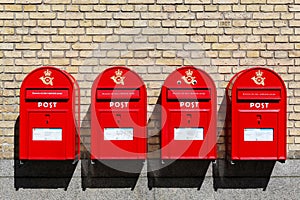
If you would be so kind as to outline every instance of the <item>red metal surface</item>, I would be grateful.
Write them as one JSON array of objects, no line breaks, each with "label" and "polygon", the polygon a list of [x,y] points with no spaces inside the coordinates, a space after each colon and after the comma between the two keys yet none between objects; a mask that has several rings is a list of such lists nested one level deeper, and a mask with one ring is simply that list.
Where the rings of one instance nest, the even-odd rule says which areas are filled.
[{"label": "red metal surface", "polygon": [[[66,72],[51,66],[45,66],[32,71],[23,81],[20,91],[20,124],[19,147],[19,160],[72,160],[80,157],[80,121],[79,99],[80,97],[78,84],[72,76]],[[58,130],[58,132],[47,133],[47,130]],[[41,131],[38,133],[34,131],[40,129]]]},{"label": "red metal surface", "polygon": [[[216,159],[216,136],[217,132],[216,125],[216,88],[214,82],[207,73],[192,66],[187,66],[178,69],[168,76],[162,88],[161,96],[162,114],[162,122],[161,141],[161,155],[162,159]],[[188,134],[184,132],[185,130],[189,130],[193,134],[198,131],[203,132],[203,139],[192,137],[192,139],[188,138]],[[181,129],[183,132],[179,132],[175,138],[175,130]],[[186,138],[177,139],[176,137],[187,134]]]},{"label": "red metal surface", "polygon": [[[147,99],[146,88],[141,78],[136,73],[125,67],[117,66],[108,69],[101,73],[95,80],[92,88],[91,113],[91,159],[146,159],[146,131]],[[106,129],[133,129],[133,138],[128,140],[118,139],[104,139]]]},{"label": "red metal surface", "polygon": [[[228,114],[226,134],[227,134],[227,154],[231,160],[286,160],[286,90],[284,82],[277,73],[269,69],[260,67],[255,67],[238,73],[230,81],[226,89],[228,104]],[[255,131],[247,134],[247,130],[254,130],[254,129],[259,131]]]}]

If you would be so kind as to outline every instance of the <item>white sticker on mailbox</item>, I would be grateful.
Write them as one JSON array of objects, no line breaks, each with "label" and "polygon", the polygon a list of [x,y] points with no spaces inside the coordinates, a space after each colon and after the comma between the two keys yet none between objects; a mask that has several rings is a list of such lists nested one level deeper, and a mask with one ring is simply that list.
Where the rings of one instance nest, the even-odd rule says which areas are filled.
[{"label": "white sticker on mailbox", "polygon": [[32,139],[34,141],[62,141],[62,129],[60,128],[33,128],[33,132]]},{"label": "white sticker on mailbox", "polygon": [[133,140],[133,128],[104,128],[104,140]]},{"label": "white sticker on mailbox", "polygon": [[273,129],[269,128],[255,129],[247,128],[245,129],[244,130],[244,141],[273,141],[273,137],[274,133]]},{"label": "white sticker on mailbox", "polygon": [[203,140],[203,132],[204,132],[203,128],[174,128],[174,140]]}]

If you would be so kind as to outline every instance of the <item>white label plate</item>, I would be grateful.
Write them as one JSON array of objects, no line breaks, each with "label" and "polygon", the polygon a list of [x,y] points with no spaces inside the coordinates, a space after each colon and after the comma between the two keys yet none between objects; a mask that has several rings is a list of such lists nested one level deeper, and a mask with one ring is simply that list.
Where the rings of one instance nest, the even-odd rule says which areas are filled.
[{"label": "white label plate", "polygon": [[133,128],[104,128],[104,140],[133,140]]},{"label": "white label plate", "polygon": [[273,129],[269,128],[257,129],[246,128],[245,130],[244,128],[244,141],[273,141],[273,136],[274,132]]},{"label": "white label plate", "polygon": [[174,128],[174,140],[203,140],[203,128]]},{"label": "white label plate", "polygon": [[62,129],[60,128],[33,128],[32,136],[32,140],[35,141],[62,141]]}]

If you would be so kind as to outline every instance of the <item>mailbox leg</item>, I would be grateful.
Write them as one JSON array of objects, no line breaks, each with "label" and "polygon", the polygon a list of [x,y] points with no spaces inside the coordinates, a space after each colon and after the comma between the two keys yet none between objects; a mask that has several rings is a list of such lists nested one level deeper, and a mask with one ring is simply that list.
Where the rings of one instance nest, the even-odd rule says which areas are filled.
[{"label": "mailbox leg", "polygon": [[76,155],[74,161],[72,163],[74,166],[79,160],[79,155]]}]

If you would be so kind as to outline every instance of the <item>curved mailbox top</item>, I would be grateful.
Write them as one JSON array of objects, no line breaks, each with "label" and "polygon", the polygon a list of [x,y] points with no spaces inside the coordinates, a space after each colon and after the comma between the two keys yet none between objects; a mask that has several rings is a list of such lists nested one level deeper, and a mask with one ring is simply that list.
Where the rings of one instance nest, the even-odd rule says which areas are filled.
[{"label": "curved mailbox top", "polygon": [[67,86],[72,87],[75,83],[77,86],[77,83],[73,76],[72,76],[66,72],[57,68],[50,66],[45,66],[34,70],[28,74],[22,83],[21,88],[50,88],[48,89],[57,88],[64,88]]},{"label": "curved mailbox top", "polygon": [[168,76],[164,83],[164,86],[170,88],[208,88],[215,87],[215,85],[213,81],[209,75],[204,71],[196,68],[192,66],[185,66],[176,70]]},{"label": "curved mailbox top", "polygon": [[[272,70],[267,68],[259,67],[255,67],[250,69],[244,70],[235,75],[230,81],[227,88],[226,87],[228,97],[235,99],[242,100],[251,100],[249,99],[257,100],[262,99],[275,100],[286,99],[286,88],[284,82],[278,74]],[[236,97],[237,94],[237,99]]]},{"label": "curved mailbox top", "polygon": [[137,73],[123,66],[117,66],[107,69],[100,74],[94,82],[93,88],[98,87],[96,88],[120,89],[135,88],[139,88],[144,86],[144,83]]}]

